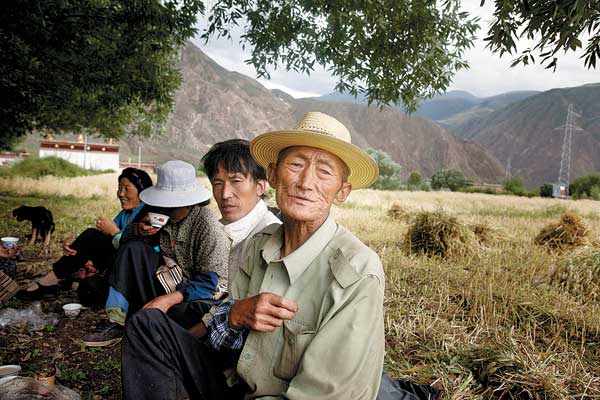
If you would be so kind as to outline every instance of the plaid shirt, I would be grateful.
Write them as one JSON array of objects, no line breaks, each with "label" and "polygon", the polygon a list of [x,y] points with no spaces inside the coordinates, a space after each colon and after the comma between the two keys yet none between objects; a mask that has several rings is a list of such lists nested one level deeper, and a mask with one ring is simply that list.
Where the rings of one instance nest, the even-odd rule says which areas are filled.
[{"label": "plaid shirt", "polygon": [[221,347],[231,349],[240,349],[243,347],[247,330],[245,329],[239,331],[231,328],[229,326],[228,320],[232,305],[236,302],[231,299],[223,302],[215,308],[213,316],[208,325],[208,339],[211,345],[214,349],[219,350]]}]

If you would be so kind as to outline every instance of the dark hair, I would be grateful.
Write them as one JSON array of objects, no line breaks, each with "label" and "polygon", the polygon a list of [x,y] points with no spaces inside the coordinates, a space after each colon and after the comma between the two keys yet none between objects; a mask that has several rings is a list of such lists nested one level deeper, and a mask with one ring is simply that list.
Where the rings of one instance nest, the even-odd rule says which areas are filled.
[{"label": "dark hair", "polygon": [[254,180],[266,180],[266,171],[253,158],[249,149],[249,141],[241,139],[233,139],[214,144],[210,149],[202,158],[204,170],[207,174],[211,182],[216,174],[219,165],[226,171],[234,173],[240,173],[246,176],[251,175]]},{"label": "dark hair", "polygon": [[131,167],[128,167],[123,170],[121,174],[118,178],[119,182],[122,178],[126,178],[138,189],[138,193],[143,191],[145,189],[152,186],[153,184],[151,177],[143,170]]}]

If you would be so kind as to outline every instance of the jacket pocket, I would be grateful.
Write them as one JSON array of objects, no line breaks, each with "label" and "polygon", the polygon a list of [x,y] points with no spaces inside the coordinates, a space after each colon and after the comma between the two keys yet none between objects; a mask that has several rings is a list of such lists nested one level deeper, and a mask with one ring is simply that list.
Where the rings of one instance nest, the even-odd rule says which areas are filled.
[{"label": "jacket pocket", "polygon": [[314,330],[307,329],[307,327],[292,321],[285,321],[283,325],[283,342],[282,349],[273,371],[275,376],[281,379],[287,380],[291,380],[296,374],[304,353],[306,349],[312,340],[315,334]]}]

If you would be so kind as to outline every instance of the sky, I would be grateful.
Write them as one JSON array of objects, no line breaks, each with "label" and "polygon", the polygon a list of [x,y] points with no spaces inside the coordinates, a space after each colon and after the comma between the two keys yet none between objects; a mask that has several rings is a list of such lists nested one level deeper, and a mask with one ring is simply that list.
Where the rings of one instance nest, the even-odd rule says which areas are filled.
[{"label": "sky", "polygon": [[[539,65],[510,67],[513,57],[506,55],[502,58],[486,49],[483,39],[493,16],[493,0],[487,0],[484,6],[480,8],[480,0],[463,0],[462,8],[472,14],[481,18],[479,31],[475,46],[464,55],[470,65],[470,69],[461,71],[456,74],[448,90],[465,90],[479,97],[485,97],[516,90],[537,90],[542,91],[554,88],[578,86],[583,84],[600,82],[599,70],[589,70],[584,67],[583,60],[578,57],[582,54],[570,53],[561,56],[556,71],[548,70]],[[260,83],[270,89],[280,89],[297,98],[316,96],[332,92],[336,82],[334,78],[323,68],[316,67],[310,76],[278,69],[271,71],[271,80],[258,79]],[[206,44],[200,40],[194,40],[195,44],[203,50],[210,57],[225,68],[256,78],[256,72],[253,67],[243,62],[251,55],[248,49],[243,50],[237,38],[230,40],[213,38]],[[520,43],[519,46],[526,47],[526,43]]]}]

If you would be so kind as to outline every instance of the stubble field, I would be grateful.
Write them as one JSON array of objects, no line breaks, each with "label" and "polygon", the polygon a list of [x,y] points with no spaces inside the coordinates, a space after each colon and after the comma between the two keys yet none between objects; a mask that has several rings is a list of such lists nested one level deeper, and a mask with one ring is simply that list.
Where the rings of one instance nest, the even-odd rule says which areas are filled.
[{"label": "stubble field", "polygon": [[[346,204],[332,210],[337,220],[352,231],[380,255],[386,272],[386,328],[387,350],[385,368],[392,377],[432,384],[443,389],[445,399],[517,398],[524,399],[600,398],[600,307],[598,301],[598,280],[593,269],[600,264],[600,252],[591,247],[559,253],[534,245],[533,239],[546,224],[557,221],[566,210],[578,213],[596,238],[599,233],[600,203],[589,201],[569,201],[441,192],[386,192],[363,190],[352,193]],[[49,178],[42,180],[0,179],[0,234],[24,237],[30,228],[14,220],[9,212],[18,205],[44,205],[52,210],[57,224],[57,234],[51,246],[52,258],[36,264],[40,272],[60,255],[60,241],[67,233],[79,233],[89,226],[97,215],[114,215],[119,210],[114,195],[117,174],[68,179]],[[61,320],[56,330],[44,333],[45,340],[30,340],[27,346],[19,344],[26,332],[5,329],[0,332],[0,363],[20,362],[31,376],[38,365],[57,355],[42,345],[54,342],[62,344],[59,363],[69,374],[58,382],[78,389],[87,397],[120,399],[118,348],[90,354],[75,344],[81,327],[65,328],[67,322]],[[486,242],[474,242],[464,254],[446,258],[406,254],[403,244],[406,233],[416,214],[422,210],[442,210],[466,226],[483,225],[490,228]],[[589,273],[577,269],[558,283],[555,272],[566,265],[576,265],[584,257],[591,266]],[[387,215],[392,203],[398,203],[406,214],[404,218],[394,220]],[[104,360],[111,369],[98,372],[98,363]],[[25,247],[25,254],[33,256],[38,250]],[[100,315],[87,311],[91,323]],[[87,377],[79,379],[73,371],[80,371]],[[24,303],[12,302],[11,306],[24,307]],[[64,329],[70,332],[64,344]]]}]

